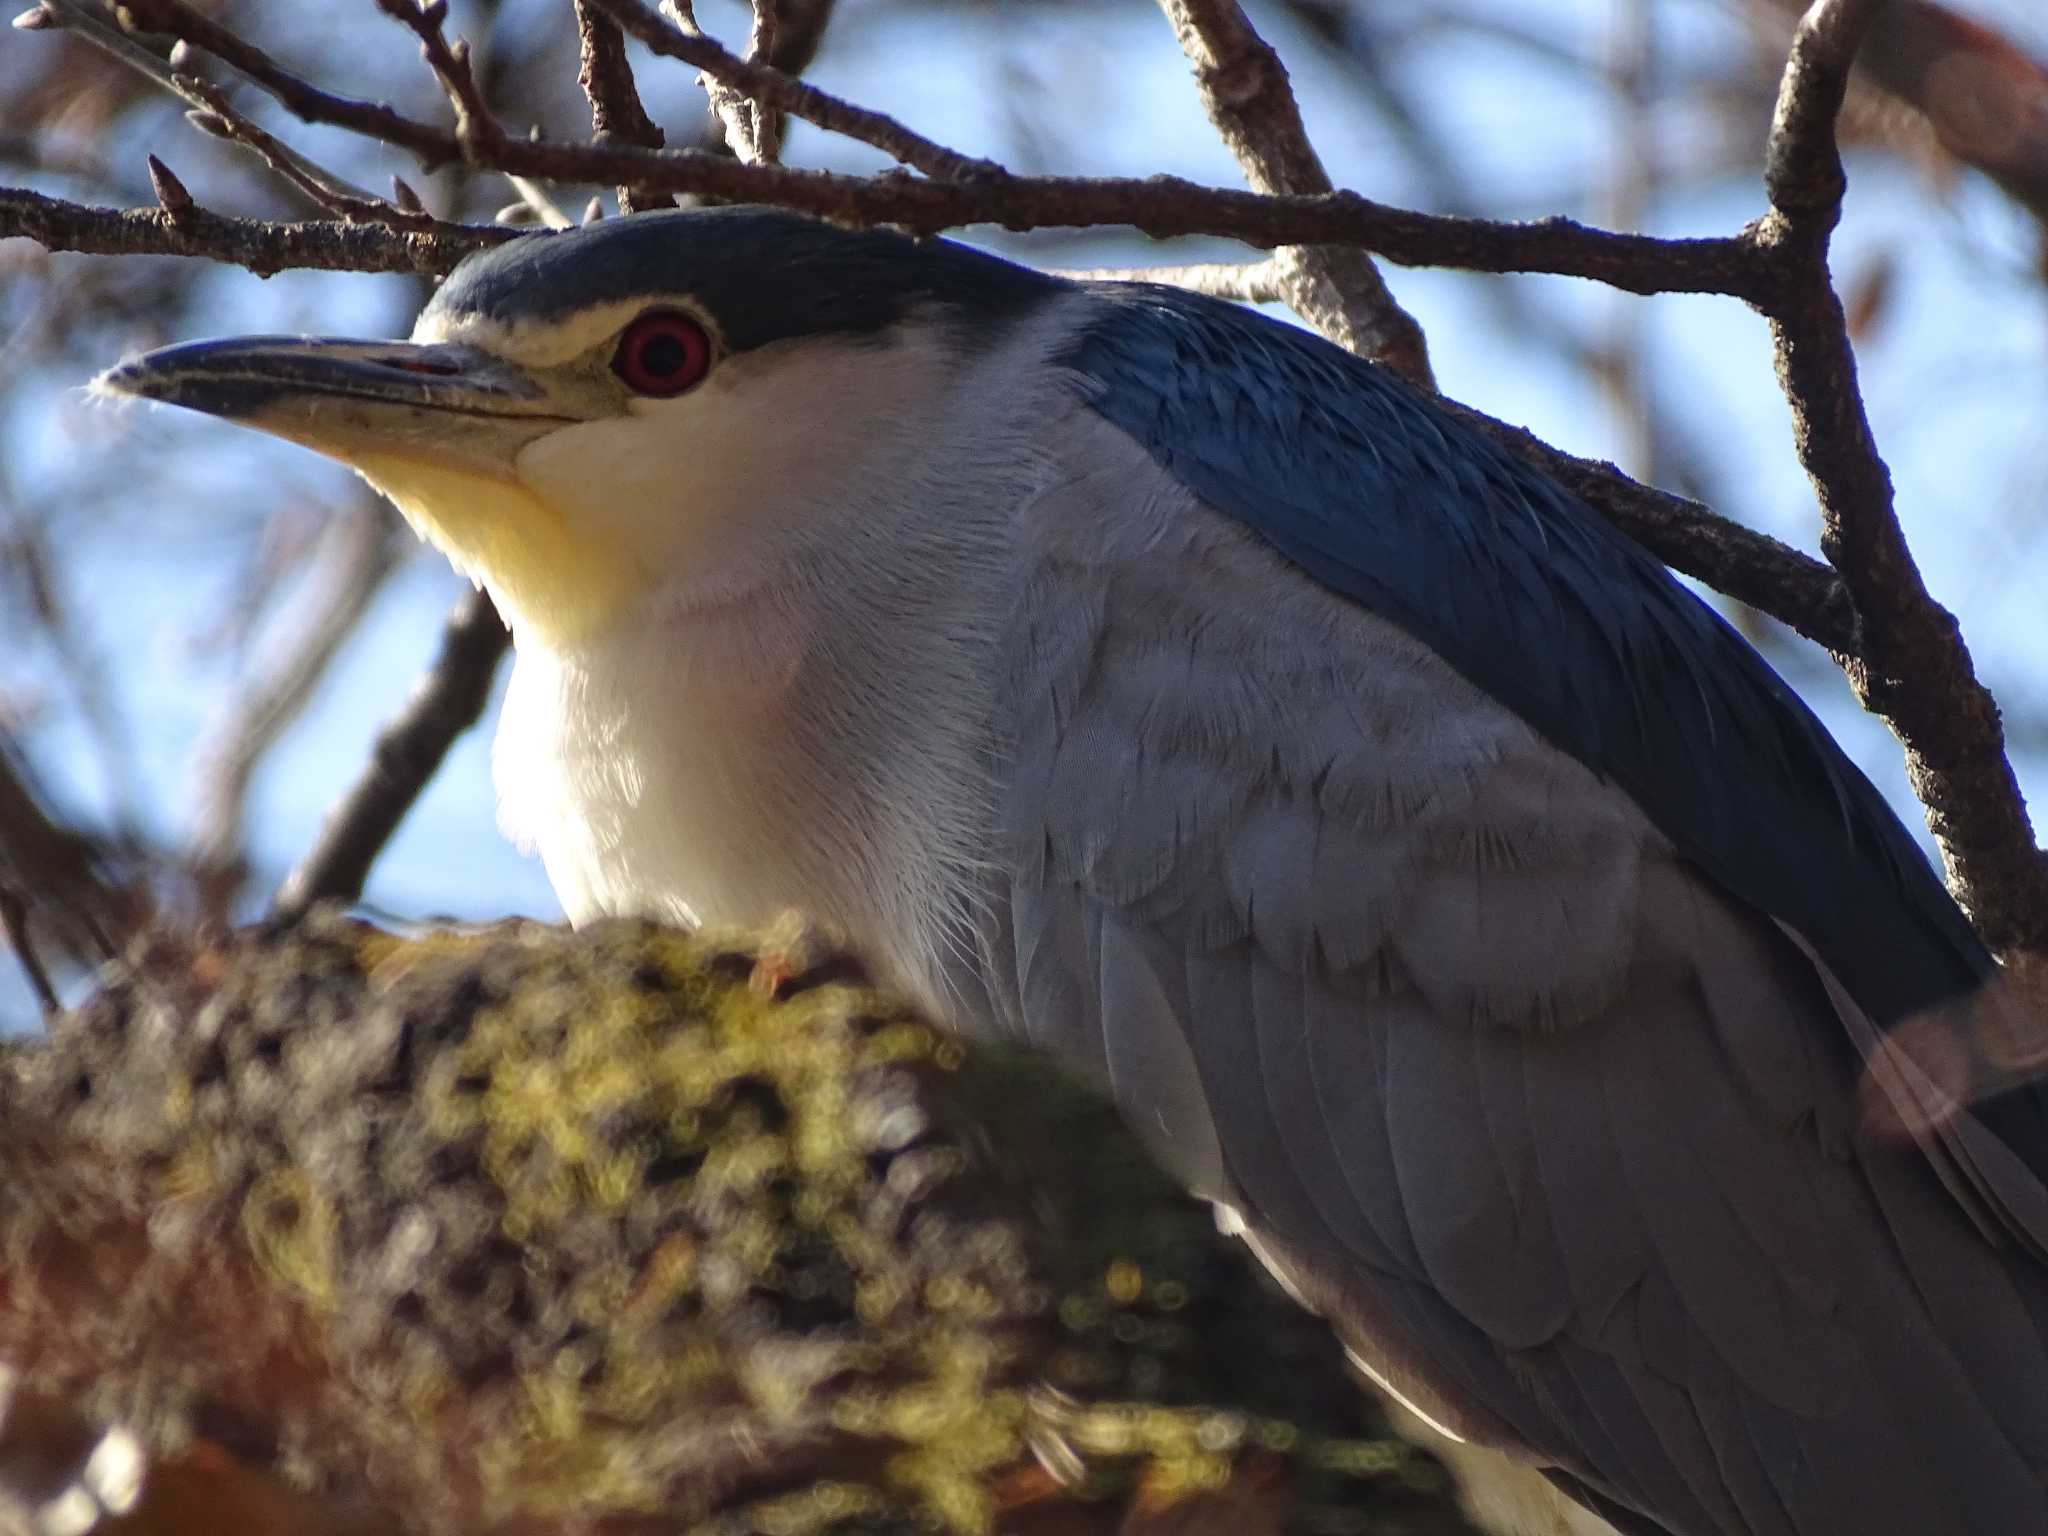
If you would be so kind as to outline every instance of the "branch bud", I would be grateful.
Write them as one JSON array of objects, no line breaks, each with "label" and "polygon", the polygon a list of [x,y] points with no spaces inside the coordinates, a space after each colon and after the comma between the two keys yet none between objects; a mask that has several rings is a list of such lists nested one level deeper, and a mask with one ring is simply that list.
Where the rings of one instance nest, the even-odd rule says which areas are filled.
[{"label": "branch bud", "polygon": [[149,180],[159,204],[174,221],[190,214],[196,205],[190,193],[177,176],[154,154],[146,156]]}]

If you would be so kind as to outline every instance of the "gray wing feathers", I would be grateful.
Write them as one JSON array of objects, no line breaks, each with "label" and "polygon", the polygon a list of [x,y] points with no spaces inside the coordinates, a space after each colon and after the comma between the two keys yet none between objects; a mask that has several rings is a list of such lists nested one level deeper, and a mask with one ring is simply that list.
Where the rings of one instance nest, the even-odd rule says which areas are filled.
[{"label": "gray wing feathers", "polygon": [[[1011,642],[1014,741],[1008,827],[1018,876],[1007,895],[1019,1025],[1103,1079],[1197,1185],[1237,1203],[1306,1293],[1443,1417],[1530,1451],[1683,1532],[1924,1533],[2048,1529],[2048,1301],[2031,1255],[1985,1242],[1913,1147],[1856,1136],[1857,1051],[1807,955],[1683,864],[1626,798],[1544,743],[1398,632],[1310,587],[1230,524],[1160,496],[1145,559],[1121,559],[1058,506],[1046,506],[1029,623]],[[2029,1172],[1993,1168],[1991,1199],[2040,1195]]]}]

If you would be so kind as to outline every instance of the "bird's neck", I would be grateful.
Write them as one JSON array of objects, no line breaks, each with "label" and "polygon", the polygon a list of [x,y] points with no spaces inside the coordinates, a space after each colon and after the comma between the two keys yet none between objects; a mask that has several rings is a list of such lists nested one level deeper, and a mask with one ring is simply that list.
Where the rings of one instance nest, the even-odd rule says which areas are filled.
[{"label": "bird's neck", "polygon": [[1011,491],[996,487],[949,506],[928,499],[921,516],[886,539],[846,538],[711,590],[702,585],[650,602],[635,620],[570,649],[522,641],[496,749],[496,773],[507,830],[537,848],[572,921],[629,913],[721,925],[758,923],[799,907],[842,933],[892,982],[936,1009],[958,1001],[948,995],[992,832],[991,724],[997,634],[1014,580],[1004,550]]},{"label": "bird's neck", "polygon": [[1073,379],[1043,363],[1071,316],[970,358],[928,336],[919,366],[883,369],[897,396],[866,433],[840,431],[825,401],[792,419],[826,421],[824,435],[760,459],[759,474],[715,474],[713,444],[698,456],[682,512],[719,537],[694,539],[669,580],[598,634],[550,648],[524,636],[497,746],[496,769],[507,827],[537,848],[573,921],[616,913],[748,925],[798,907],[841,932],[887,981],[952,1017],[973,1011],[970,951],[994,851],[999,648],[1021,600],[1020,509],[1063,474],[1053,422],[1077,408]]}]

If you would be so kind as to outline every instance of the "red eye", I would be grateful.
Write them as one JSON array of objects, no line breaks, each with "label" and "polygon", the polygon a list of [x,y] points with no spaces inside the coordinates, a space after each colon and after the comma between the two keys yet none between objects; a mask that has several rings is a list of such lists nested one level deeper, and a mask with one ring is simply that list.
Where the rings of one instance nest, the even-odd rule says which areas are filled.
[{"label": "red eye", "polygon": [[712,353],[708,336],[697,322],[685,315],[673,312],[654,312],[637,317],[623,332],[613,359],[612,369],[632,390],[645,395],[664,397],[677,395],[698,383],[708,371]]}]

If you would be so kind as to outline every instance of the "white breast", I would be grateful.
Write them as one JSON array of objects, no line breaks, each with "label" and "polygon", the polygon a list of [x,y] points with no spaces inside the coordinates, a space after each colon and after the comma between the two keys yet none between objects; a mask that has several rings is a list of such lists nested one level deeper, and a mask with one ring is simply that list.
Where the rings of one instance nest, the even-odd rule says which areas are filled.
[{"label": "white breast", "polygon": [[[722,609],[629,627],[570,656],[527,647],[520,652],[493,756],[505,830],[539,852],[570,920],[642,914],[684,924],[759,924],[797,907],[853,941],[887,981],[942,1010],[949,926],[961,914],[976,848],[987,846],[989,814],[982,745],[963,677],[945,681],[964,718],[928,709],[939,688],[908,656],[893,670],[865,660],[863,642],[784,592]],[[951,653],[956,665],[969,654],[964,639]]]}]

